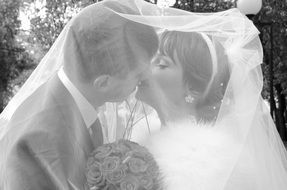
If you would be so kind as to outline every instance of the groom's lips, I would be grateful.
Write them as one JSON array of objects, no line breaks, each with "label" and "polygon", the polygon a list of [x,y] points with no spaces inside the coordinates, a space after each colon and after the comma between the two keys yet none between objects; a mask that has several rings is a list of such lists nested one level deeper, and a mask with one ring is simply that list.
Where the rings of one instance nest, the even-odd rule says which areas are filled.
[{"label": "groom's lips", "polygon": [[144,81],[140,81],[138,84],[139,89],[140,88],[147,87],[148,85],[148,84],[147,80],[142,80]]}]

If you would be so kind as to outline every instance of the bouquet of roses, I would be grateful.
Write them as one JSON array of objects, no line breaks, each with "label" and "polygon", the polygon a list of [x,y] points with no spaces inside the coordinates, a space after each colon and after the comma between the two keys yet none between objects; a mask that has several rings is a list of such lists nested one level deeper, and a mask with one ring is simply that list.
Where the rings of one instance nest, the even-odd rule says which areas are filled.
[{"label": "bouquet of roses", "polygon": [[92,153],[88,160],[86,170],[87,184],[90,190],[94,190],[98,189],[103,190],[157,190],[161,189],[159,170],[159,168],[153,157],[146,148],[136,143],[126,140],[120,140],[114,143],[106,144],[99,147],[94,151]]}]

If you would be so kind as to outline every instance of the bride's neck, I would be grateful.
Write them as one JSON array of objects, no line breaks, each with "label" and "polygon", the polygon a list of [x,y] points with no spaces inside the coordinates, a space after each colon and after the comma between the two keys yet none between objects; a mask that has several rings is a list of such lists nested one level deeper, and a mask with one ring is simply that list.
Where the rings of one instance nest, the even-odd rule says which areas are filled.
[{"label": "bride's neck", "polygon": [[170,106],[170,108],[168,109],[162,109],[159,111],[158,109],[158,115],[162,125],[165,125],[170,122],[176,122],[182,120],[184,120],[193,116],[195,116],[195,112],[194,109],[187,104],[183,103],[183,104],[176,106]]}]

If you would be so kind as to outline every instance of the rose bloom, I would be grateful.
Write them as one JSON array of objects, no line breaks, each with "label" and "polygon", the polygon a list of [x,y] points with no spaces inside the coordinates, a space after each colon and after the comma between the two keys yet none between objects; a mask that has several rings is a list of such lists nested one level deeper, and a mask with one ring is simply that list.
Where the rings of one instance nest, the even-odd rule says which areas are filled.
[{"label": "rose bloom", "polygon": [[151,190],[153,186],[153,179],[151,177],[147,176],[143,176],[141,177],[140,177],[139,181],[141,186],[145,188],[147,190]]},{"label": "rose bloom", "polygon": [[128,174],[120,184],[120,186],[121,190],[137,190],[139,186],[139,184],[138,180],[135,176],[129,175]]},{"label": "rose bloom", "polygon": [[90,187],[91,186],[99,186],[104,185],[104,178],[102,173],[100,169],[100,164],[96,162],[94,162],[90,167],[90,168],[86,176],[87,177],[87,181]]},{"label": "rose bloom", "polygon": [[114,170],[106,175],[106,180],[111,183],[114,184],[121,182],[126,176],[126,172],[124,167],[119,167],[115,170]]},{"label": "rose bloom", "polygon": [[147,164],[144,160],[137,158],[130,158],[128,162],[129,168],[133,173],[137,173],[144,172],[147,170]]},{"label": "rose bloom", "polygon": [[111,156],[113,157],[106,157],[104,160],[104,161],[101,166],[101,170],[104,172],[110,172],[114,170],[119,167],[120,163],[120,158],[115,156]]},{"label": "rose bloom", "polygon": [[111,154],[113,149],[113,147],[111,145],[107,144],[104,145],[99,147],[93,152],[93,154],[96,159],[100,159],[100,160],[105,158]]}]

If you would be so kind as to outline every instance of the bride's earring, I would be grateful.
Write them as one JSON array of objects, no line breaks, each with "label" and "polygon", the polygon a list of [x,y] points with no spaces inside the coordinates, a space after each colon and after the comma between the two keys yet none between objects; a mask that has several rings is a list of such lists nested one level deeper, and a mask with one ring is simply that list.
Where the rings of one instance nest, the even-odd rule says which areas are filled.
[{"label": "bride's earring", "polygon": [[185,100],[187,103],[191,103],[195,100],[194,99],[190,94],[186,96],[185,95]]}]

